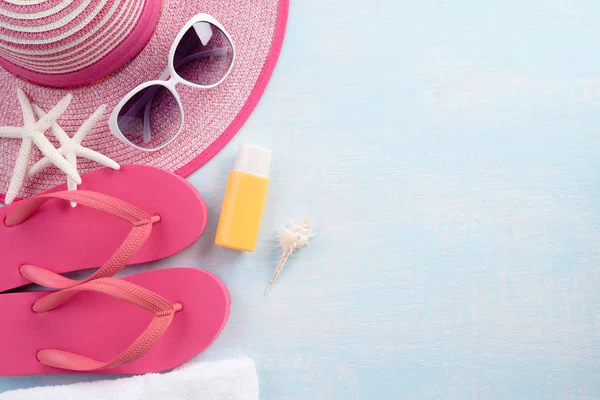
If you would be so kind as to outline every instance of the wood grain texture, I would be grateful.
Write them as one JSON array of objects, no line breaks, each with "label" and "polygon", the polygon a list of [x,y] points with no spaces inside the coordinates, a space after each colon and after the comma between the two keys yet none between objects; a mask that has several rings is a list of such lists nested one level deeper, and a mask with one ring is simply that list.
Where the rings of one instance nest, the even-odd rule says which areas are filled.
[{"label": "wood grain texture", "polygon": [[[557,399],[600,399],[600,230],[600,75],[597,56],[600,6],[597,2],[523,1],[366,0],[292,1],[288,34],[278,68],[262,102],[235,140],[190,179],[206,198],[211,217],[205,236],[191,248],[151,268],[185,265],[205,268],[219,275],[229,287],[233,298],[231,319],[221,337],[199,360],[249,355],[257,362],[263,399]],[[241,254],[212,245],[227,176],[240,143],[252,143],[271,148],[274,155],[271,187],[258,250],[253,254]],[[317,234],[313,243],[292,259],[267,297],[261,296],[280,255],[273,247],[273,233],[285,220],[309,218]],[[93,378],[55,377],[0,378],[0,389],[71,382]],[[126,269],[133,274],[148,266]]]}]

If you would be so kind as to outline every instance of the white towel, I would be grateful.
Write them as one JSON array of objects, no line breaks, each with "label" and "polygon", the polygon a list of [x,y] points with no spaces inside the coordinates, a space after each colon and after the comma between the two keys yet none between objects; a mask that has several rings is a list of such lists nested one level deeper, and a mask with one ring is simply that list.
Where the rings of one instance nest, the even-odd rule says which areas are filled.
[{"label": "white towel", "polygon": [[111,380],[98,381],[59,386],[40,387],[10,391],[0,394],[0,400],[62,400],[66,399],[107,400],[149,400],[153,399],[170,400],[257,400],[259,392],[258,385],[258,379],[254,363],[251,359],[244,359],[191,363],[165,374],[150,374]]}]

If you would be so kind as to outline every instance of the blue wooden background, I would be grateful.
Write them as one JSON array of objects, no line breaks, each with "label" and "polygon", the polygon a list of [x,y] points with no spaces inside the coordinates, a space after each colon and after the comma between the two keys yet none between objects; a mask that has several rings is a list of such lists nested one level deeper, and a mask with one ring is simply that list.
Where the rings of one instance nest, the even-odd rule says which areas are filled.
[{"label": "blue wooden background", "polygon": [[[186,265],[205,268],[218,274],[229,286],[233,299],[231,319],[219,340],[196,360],[208,360],[250,355],[257,363],[263,399],[600,399],[600,45],[600,2],[548,0],[463,1],[427,0],[292,0],[288,33],[278,68],[259,107],[234,141],[190,179],[207,199],[211,217],[205,236],[187,251],[151,267]],[[240,142],[269,146],[274,152],[272,183],[258,251],[250,255],[220,249],[212,244],[226,179]],[[282,222],[309,217],[319,236],[291,262],[268,297],[261,296],[278,257],[271,236]],[[44,376],[29,378],[0,378],[0,391],[21,387],[74,382],[93,377]],[[129,274],[146,267],[127,268]]]}]

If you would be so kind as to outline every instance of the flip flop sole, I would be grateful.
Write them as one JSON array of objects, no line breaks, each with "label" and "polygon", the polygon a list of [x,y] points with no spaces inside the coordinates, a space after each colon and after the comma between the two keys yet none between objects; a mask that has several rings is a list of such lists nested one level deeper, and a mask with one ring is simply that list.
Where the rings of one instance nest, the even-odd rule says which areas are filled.
[{"label": "flip flop sole", "polygon": [[[14,227],[7,227],[4,222],[6,215],[17,203],[0,208],[0,292],[31,283],[18,272],[22,264],[35,265],[60,274],[80,270],[100,267],[120,245],[132,226],[119,218],[82,205],[72,208],[67,201],[53,200],[46,203],[27,220]],[[204,231],[207,220],[206,204],[196,189],[184,179],[168,171],[153,167],[138,165],[124,165],[117,172],[106,167],[84,175],[79,189],[93,191],[109,195],[127,202],[145,211],[152,216],[159,215],[161,220],[154,224],[148,240],[132,259],[129,264],[145,263],[165,258],[181,251],[196,241]],[[47,192],[67,190],[65,184]]]},{"label": "flip flop sole", "polygon": [[[0,307],[3,311],[2,336],[0,343],[0,376],[41,374],[80,373],[47,366],[39,362],[36,356],[38,351],[44,349],[58,349],[83,355],[99,360],[110,360],[130,345],[147,326],[152,317],[150,312],[120,299],[94,292],[81,292],[61,306],[45,313],[36,313],[31,310],[35,301],[50,292],[25,292],[0,295]],[[92,371],[101,374],[141,374],[171,369],[196,356],[210,346],[223,329],[229,315],[230,297],[227,289],[222,281],[210,272],[193,268],[169,268],[136,274],[122,279],[150,290],[174,303],[179,302],[184,307],[176,313],[171,324],[163,336],[142,357],[131,363],[113,369]]]}]

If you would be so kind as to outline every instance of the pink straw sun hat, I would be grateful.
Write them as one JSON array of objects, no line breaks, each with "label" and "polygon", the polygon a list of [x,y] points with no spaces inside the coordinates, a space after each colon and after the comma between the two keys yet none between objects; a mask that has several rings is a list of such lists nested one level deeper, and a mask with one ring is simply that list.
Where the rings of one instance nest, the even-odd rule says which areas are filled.
[{"label": "pink straw sun hat", "polygon": [[[0,106],[0,126],[23,126],[23,117],[17,94],[21,88],[31,102],[47,112],[70,92],[74,99],[57,123],[71,136],[101,104],[106,104],[106,109],[100,121],[85,138],[84,145],[102,153],[121,164],[146,164],[173,171],[182,176],[187,176],[205,163],[231,139],[247,119],[260,98],[274,69],[282,44],[286,26],[289,0],[163,0],[0,0],[0,84],[2,88]],[[140,84],[159,77],[167,65],[169,50],[181,28],[198,13],[209,14],[216,18],[228,32],[235,46],[235,65],[222,84],[207,91],[183,85],[177,87],[185,115],[185,123],[179,136],[167,146],[155,152],[145,152],[126,145],[111,133],[107,122],[111,112],[123,97]],[[0,138],[0,201],[4,201],[21,144],[20,140]],[[66,175],[57,168],[48,168],[23,182],[18,198],[28,197],[63,183]],[[91,161],[80,158],[78,168],[81,175],[100,166]],[[31,164],[41,158],[41,153],[34,148]]]}]

